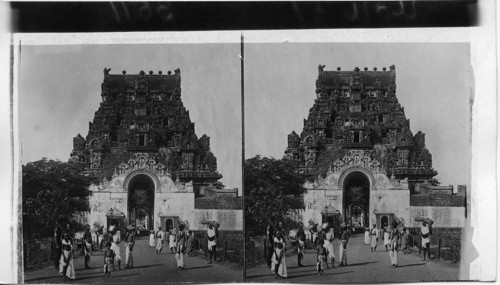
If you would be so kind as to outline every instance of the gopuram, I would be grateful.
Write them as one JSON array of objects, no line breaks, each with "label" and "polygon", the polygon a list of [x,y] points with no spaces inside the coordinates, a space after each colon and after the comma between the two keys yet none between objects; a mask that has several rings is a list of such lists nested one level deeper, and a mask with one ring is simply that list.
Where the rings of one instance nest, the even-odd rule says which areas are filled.
[{"label": "gopuram", "polygon": [[310,220],[317,222],[327,222],[334,225],[344,221],[365,226],[376,224],[379,228],[392,223],[394,218],[404,222],[407,227],[418,226],[414,219],[418,216],[430,217],[436,221],[435,227],[463,227],[465,214],[465,187],[459,187],[459,194],[453,193],[453,186],[440,187],[430,184],[437,172],[432,168],[432,156],[425,144],[425,134],[419,131],[414,135],[410,129],[410,120],[406,118],[404,108],[400,104],[396,96],[396,72],[394,64],[388,70],[384,67],[381,71],[355,68],[351,71],[342,71],[340,67],[335,71],[325,71],[321,64],[318,68],[318,78],[316,82],[316,98],[300,135],[294,132],[288,135],[288,145],[284,157],[300,161],[300,171],[314,177],[314,181],[305,183],[307,191],[304,198],[305,209],[300,216],[305,225]]},{"label": "gopuram", "polygon": [[185,222],[191,230],[201,230],[203,220],[217,220],[225,230],[242,230],[242,204],[237,189],[221,189],[219,180],[223,176],[217,172],[217,161],[210,149],[210,139],[206,134],[198,138],[195,132],[195,126],[181,100],[181,74],[179,69],[163,75],[160,70],[157,75],[151,71],[147,75],[143,70],[138,74],[110,74],[110,69],[105,68],[101,91],[102,102],[95,114],[93,122],[89,122],[89,133],[84,137],[79,134],[73,139],[73,149],[71,159],[85,163],[85,175],[91,176],[95,182],[90,187],[92,194],[89,199],[90,213],[85,216],[85,222],[91,225],[96,222],[108,227],[112,219],[117,219],[122,227],[131,224],[144,229],[156,229],[160,225],[167,230]]}]

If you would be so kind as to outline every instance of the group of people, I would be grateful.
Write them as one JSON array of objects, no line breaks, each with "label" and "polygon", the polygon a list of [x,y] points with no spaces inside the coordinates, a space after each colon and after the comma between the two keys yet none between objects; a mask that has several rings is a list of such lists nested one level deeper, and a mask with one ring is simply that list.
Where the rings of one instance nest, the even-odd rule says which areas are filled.
[{"label": "group of people", "polygon": [[[268,266],[275,275],[275,278],[287,278],[286,251],[286,233],[282,222],[278,222],[277,226],[271,223],[267,226],[267,237],[269,248],[267,258]],[[329,263],[334,269],[335,259],[334,241],[335,237],[334,230],[329,224],[325,223],[321,228],[316,230],[317,227],[311,230],[317,255],[317,260],[316,267],[319,274],[324,276],[324,270],[329,267]],[[338,238],[339,254],[340,266],[347,266],[347,244],[349,240],[349,232],[347,224],[342,224],[340,228],[340,234]],[[299,227],[296,236],[297,260],[298,267],[304,267],[303,263],[306,245],[306,237],[303,224],[299,222]]]},{"label": "group of people", "polygon": [[[347,266],[347,245],[349,241],[350,233],[350,227],[344,223],[340,225],[337,238],[333,227],[326,223],[320,227],[316,224],[312,224],[310,228],[316,253],[316,269],[320,275],[324,275],[324,269],[335,268],[335,243],[338,243],[338,255],[339,267]],[[282,222],[278,222],[278,224],[270,223],[267,228],[267,237],[268,249],[266,258],[268,266],[275,275],[275,278],[287,278],[286,249],[287,235]],[[382,233],[385,248],[388,252],[390,261],[393,267],[398,267],[398,252],[405,254],[412,252],[409,245],[409,232],[395,220],[390,226],[383,226]],[[429,221],[423,219],[421,229],[421,235],[423,254],[423,261],[430,259],[430,237],[432,233],[432,228]],[[298,266],[302,268],[305,251],[306,237],[303,224],[299,222],[299,228],[296,234],[297,262]],[[376,252],[378,243],[381,238],[381,232],[374,223],[372,228],[367,228],[365,232],[365,244],[370,245],[372,252]],[[335,242],[335,237],[339,240]]]},{"label": "group of people", "polygon": [[[54,230],[51,245],[52,256],[55,268],[62,276],[64,280],[76,280],[74,262],[74,257],[76,245],[75,234],[70,224],[67,224],[64,233],[58,226]],[[112,223],[109,229],[105,234],[99,235],[97,240],[100,250],[102,250],[102,245],[105,244],[104,255],[104,271],[107,277],[111,277],[111,269],[115,270],[115,262],[121,271],[121,253],[119,245],[121,241],[121,232],[116,223]],[[84,263],[85,269],[89,269],[94,245],[90,229],[90,225],[85,225],[85,231],[83,234],[81,246],[84,257]],[[133,227],[129,227],[125,236],[126,250],[126,268],[133,268],[133,257],[132,252],[135,242],[135,231]]]},{"label": "group of people", "polygon": [[[182,223],[176,228],[172,228],[164,232],[161,226],[159,226],[157,231],[150,231],[150,235],[149,246],[156,249],[156,254],[161,254],[165,242],[168,241],[168,245],[172,254],[175,254],[177,265],[179,270],[185,270],[185,265],[184,258],[186,254],[189,256],[194,256],[195,234]],[[219,224],[216,222],[209,224],[206,236],[207,236],[207,248],[209,255],[209,263],[216,262],[216,248]]]},{"label": "group of people", "polygon": [[[381,232],[374,223],[371,229],[365,229],[365,244],[369,244],[371,248],[371,252],[376,252],[379,239],[383,238],[383,243],[385,248],[389,253],[390,260],[393,267],[398,267],[398,253],[401,252],[406,255],[412,251],[409,245],[409,234],[406,228],[401,226],[394,220],[391,226],[384,225]],[[432,228],[430,222],[424,220],[420,229],[422,242],[421,244],[423,251],[423,262],[430,258],[430,237],[432,233]]]}]

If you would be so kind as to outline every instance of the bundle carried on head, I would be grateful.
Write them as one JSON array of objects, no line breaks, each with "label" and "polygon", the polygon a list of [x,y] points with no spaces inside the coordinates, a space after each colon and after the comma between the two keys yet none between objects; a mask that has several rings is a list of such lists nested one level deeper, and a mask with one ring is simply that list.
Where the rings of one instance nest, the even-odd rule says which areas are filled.
[{"label": "bundle carried on head", "polygon": [[429,218],[425,217],[418,216],[413,219],[417,222],[424,222],[430,225],[433,225],[433,220]]},{"label": "bundle carried on head", "polygon": [[213,226],[214,227],[218,228],[220,225],[217,221],[213,220],[205,219],[203,219],[201,223],[204,224],[208,224]]}]

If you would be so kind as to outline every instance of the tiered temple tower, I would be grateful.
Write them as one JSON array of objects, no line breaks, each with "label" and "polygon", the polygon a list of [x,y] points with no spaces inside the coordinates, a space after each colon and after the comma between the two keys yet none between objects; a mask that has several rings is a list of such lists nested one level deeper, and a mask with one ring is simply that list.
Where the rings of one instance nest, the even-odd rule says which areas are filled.
[{"label": "tiered temple tower", "polygon": [[134,168],[134,164],[140,164],[156,171],[167,173],[175,180],[185,183],[192,181],[196,194],[200,186],[216,183],[222,176],[217,171],[217,163],[216,158],[210,150],[210,138],[204,134],[200,139],[195,133],[195,127],[189,116],[189,112],[183,105],[181,98],[181,74],[179,69],[175,70],[173,74],[169,71],[165,75],[160,71],[155,75],[152,70],[147,75],[143,70],[138,74],[126,74],[126,70],[119,74],[110,74],[110,69],[105,68],[101,94],[102,101],[95,115],[93,122],[89,122],[89,132],[85,138],[78,134],[73,140],[73,149],[71,158],[86,163],[86,174],[96,178],[101,182],[104,178],[108,181],[121,173]]},{"label": "tiered temple tower", "polygon": [[304,127],[300,135],[294,132],[288,135],[288,146],[285,152],[287,157],[301,161],[301,170],[316,176],[320,173],[323,177],[334,165],[335,161],[341,161],[350,151],[357,150],[380,163],[380,167],[386,171],[388,177],[394,177],[400,179],[408,178],[410,188],[413,192],[414,183],[422,182],[433,178],[437,173],[432,167],[432,157],[425,145],[425,134],[419,131],[414,136],[410,129],[410,121],[406,118],[403,107],[399,104],[396,94],[396,72],[394,64],[387,71],[385,67],[381,71],[356,68],[352,71],[342,71],[340,67],[335,71],[324,71],[324,65],[320,65],[316,87],[317,97],[307,119],[304,120]]}]

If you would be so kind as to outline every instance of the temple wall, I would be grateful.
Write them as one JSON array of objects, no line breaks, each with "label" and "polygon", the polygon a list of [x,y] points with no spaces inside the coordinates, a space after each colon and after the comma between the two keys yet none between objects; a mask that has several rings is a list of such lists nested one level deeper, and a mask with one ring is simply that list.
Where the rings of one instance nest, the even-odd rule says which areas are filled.
[{"label": "temple wall", "polygon": [[413,219],[416,217],[425,217],[429,218],[434,221],[433,227],[438,228],[461,228],[465,227],[465,207],[443,207],[423,206],[425,207],[417,206],[410,206],[410,218],[407,224],[408,227],[420,227],[422,222],[417,222]]},{"label": "temple wall", "polygon": [[241,209],[224,210],[214,209],[194,209],[194,219],[192,224],[191,229],[200,230],[205,230],[208,228],[207,225],[201,223],[204,219],[211,220],[216,220],[220,225],[220,231],[241,231],[243,228],[243,213]]},{"label": "temple wall", "polygon": [[[112,207],[115,215],[123,212],[126,224],[128,220],[128,192],[124,189],[135,175],[147,175],[153,180],[155,187],[153,222],[155,230],[161,223],[161,217],[177,217],[181,221],[186,222],[191,230],[205,230],[206,226],[200,223],[204,219],[215,219],[222,225],[224,230],[242,230],[243,226],[243,219],[241,199],[232,197],[224,199],[211,199],[218,202],[226,201],[228,205],[224,205],[223,209],[217,208],[218,203],[200,203],[204,201],[198,201],[198,204],[215,206],[208,209],[196,207],[195,200],[195,194],[191,183],[185,183],[173,182],[169,175],[155,174],[143,169],[128,172],[115,177],[110,181],[105,181],[99,185],[91,185],[90,188],[92,194],[89,198],[89,204],[91,209],[90,213],[86,214],[86,223],[92,225],[96,221],[101,225],[107,226],[107,215]],[[239,202],[234,205],[235,209],[231,209],[230,202]]]},{"label": "temple wall", "polygon": [[403,219],[405,222],[410,220],[410,207],[409,198],[410,194],[408,189],[404,189],[398,190],[390,189],[392,190],[372,190],[370,197],[370,214],[369,218],[371,224],[375,223],[376,219],[375,212],[380,213],[392,213],[396,215],[399,219]]},{"label": "temple wall", "polygon": [[304,201],[305,209],[302,216],[302,222],[307,226],[308,221],[312,220],[317,223],[321,223],[322,219],[322,213],[325,209],[326,205],[331,212],[337,210],[342,214],[342,190],[313,189],[309,189],[304,195]]}]

